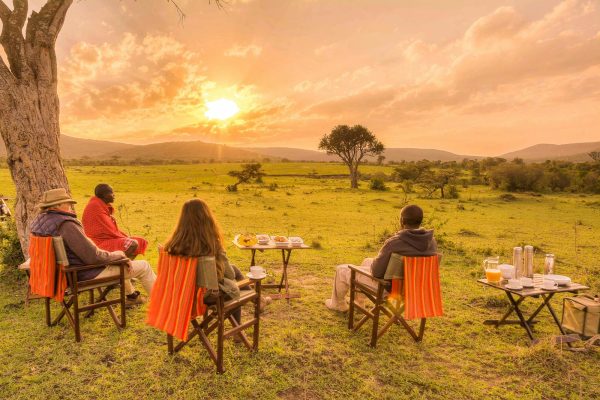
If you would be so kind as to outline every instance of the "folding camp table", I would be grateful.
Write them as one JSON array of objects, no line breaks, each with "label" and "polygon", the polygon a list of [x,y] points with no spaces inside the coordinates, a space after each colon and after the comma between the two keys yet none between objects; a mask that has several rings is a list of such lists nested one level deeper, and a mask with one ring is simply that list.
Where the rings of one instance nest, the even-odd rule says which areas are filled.
[{"label": "folding camp table", "polygon": [[[562,335],[566,334],[562,327],[559,319],[550,303],[555,294],[560,293],[571,293],[576,294],[583,290],[587,290],[590,288],[580,284],[574,283],[564,286],[560,286],[553,290],[545,290],[540,287],[526,288],[518,290],[506,288],[506,283],[492,283],[487,281],[487,279],[479,279],[477,282],[484,285],[504,292],[508,298],[511,305],[506,313],[498,320],[485,320],[484,324],[489,325],[493,325],[497,328],[502,325],[517,324],[522,326],[526,331],[530,339],[535,341],[532,329],[534,324],[536,323],[535,318],[545,306],[552,316]],[[532,314],[526,319],[520,307],[526,298],[541,298],[542,302]],[[519,320],[510,320],[506,319],[514,312],[517,316]]]},{"label": "folding camp table", "polygon": [[[297,246],[287,245],[285,246],[277,245],[272,241],[264,245],[260,244],[256,244],[252,246],[245,246],[238,244],[236,240],[232,241],[239,249],[246,250],[250,250],[252,255],[250,266],[255,266],[255,261],[256,251],[275,250],[281,250],[282,258],[282,275],[279,284],[269,284],[263,283],[261,288],[277,288],[279,293],[274,295],[268,295],[274,299],[287,299],[289,304],[289,299],[301,297],[299,294],[290,294],[289,290],[288,275],[288,266],[292,250],[301,250],[310,249],[310,246],[303,244]],[[281,293],[283,289],[285,289],[285,293]]]}]

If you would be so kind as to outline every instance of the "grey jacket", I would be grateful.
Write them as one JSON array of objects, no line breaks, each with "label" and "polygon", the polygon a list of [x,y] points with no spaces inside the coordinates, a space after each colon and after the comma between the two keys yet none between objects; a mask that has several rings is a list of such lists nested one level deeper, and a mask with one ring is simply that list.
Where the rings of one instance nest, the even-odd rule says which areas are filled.
[{"label": "grey jacket", "polygon": [[437,244],[433,235],[433,230],[420,229],[404,229],[398,232],[388,239],[386,241],[371,265],[371,271],[373,276],[380,279],[384,278],[391,254],[396,253],[403,256],[429,256],[437,254]]}]

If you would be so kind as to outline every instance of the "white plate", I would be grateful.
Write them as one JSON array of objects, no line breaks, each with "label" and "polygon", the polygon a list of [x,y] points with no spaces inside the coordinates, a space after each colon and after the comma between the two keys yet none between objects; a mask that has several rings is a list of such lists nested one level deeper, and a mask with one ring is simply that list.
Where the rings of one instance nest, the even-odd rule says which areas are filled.
[{"label": "white plate", "polygon": [[249,271],[246,275],[248,278],[253,279],[258,279],[256,280],[264,279],[266,277],[266,273],[263,273],[257,276],[255,276],[251,273]]},{"label": "white plate", "polygon": [[569,277],[560,275],[552,274],[547,274],[549,275],[544,275],[544,279],[553,280],[560,286],[565,286],[570,284],[571,283],[571,279]]},{"label": "white plate", "polygon": [[512,290],[520,290],[524,288],[524,286],[514,286],[506,285],[505,288]]}]

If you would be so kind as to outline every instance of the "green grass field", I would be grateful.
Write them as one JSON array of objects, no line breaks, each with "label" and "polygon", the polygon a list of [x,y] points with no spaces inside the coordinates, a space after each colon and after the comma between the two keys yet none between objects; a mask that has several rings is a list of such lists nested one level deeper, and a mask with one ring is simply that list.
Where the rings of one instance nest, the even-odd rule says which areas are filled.
[{"label": "green grass field", "polygon": [[[441,271],[446,316],[430,320],[423,343],[415,344],[407,333],[395,327],[381,339],[376,350],[368,347],[369,328],[353,333],[346,328],[346,315],[327,311],[323,302],[330,294],[334,267],[341,263],[360,263],[363,257],[376,254],[382,235],[394,231],[405,197],[397,188],[378,193],[367,189],[350,190],[348,180],[266,176],[263,184],[241,185],[239,193],[227,193],[224,186],[234,182],[226,173],[239,166],[235,164],[203,164],[195,165],[132,167],[70,167],[67,172],[80,214],[96,183],[109,182],[116,190],[117,217],[123,230],[146,237],[151,243],[146,257],[155,267],[158,244],[164,241],[174,227],[182,202],[195,196],[207,200],[223,227],[229,258],[244,271],[248,271],[249,255],[230,244],[235,233],[250,232],[300,236],[318,248],[292,253],[290,275],[292,291],[302,295],[290,303],[274,301],[262,318],[260,351],[254,355],[229,340],[225,347],[225,374],[219,376],[199,342],[172,357],[167,354],[165,334],[144,325],[146,306],[128,312],[128,327],[120,333],[102,311],[82,324],[83,341],[78,345],[66,321],[54,329],[44,326],[42,301],[24,307],[25,280],[4,266],[0,288],[0,398],[51,399],[74,398],[88,399],[199,398],[240,399],[350,399],[481,399],[591,399],[600,397],[600,352],[574,353],[549,344],[557,329],[547,311],[542,311],[535,331],[542,342],[531,347],[522,328],[514,326],[497,329],[482,325],[483,320],[500,316],[508,303],[501,295],[474,282],[482,275],[481,263],[485,255],[497,254],[507,263],[515,245],[531,244],[537,246],[536,262],[539,270],[546,251],[556,254],[556,272],[592,286],[591,293],[600,293],[600,196],[569,194],[535,196],[518,193],[514,202],[500,200],[500,193],[483,186],[462,188],[460,200],[408,198],[424,208],[428,227],[435,227],[444,255]],[[345,167],[334,164],[265,164],[267,174],[346,174]],[[256,261],[278,275],[279,254],[264,252]],[[7,169],[0,169],[0,192],[12,196],[15,192]],[[392,172],[390,167],[366,166],[362,172]],[[558,312],[562,306],[561,295],[552,303]],[[271,183],[279,185],[274,191],[268,190]]]}]

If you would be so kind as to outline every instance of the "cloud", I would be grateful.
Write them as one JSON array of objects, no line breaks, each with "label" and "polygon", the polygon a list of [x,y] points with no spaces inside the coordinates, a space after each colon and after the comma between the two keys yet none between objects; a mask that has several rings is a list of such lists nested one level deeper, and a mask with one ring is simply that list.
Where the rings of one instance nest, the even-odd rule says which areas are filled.
[{"label": "cloud", "polygon": [[[446,58],[426,77],[416,84],[407,86],[399,95],[396,103],[390,108],[423,112],[431,111],[441,108],[475,109],[481,97],[491,93],[502,94],[508,86],[513,98],[525,95],[527,90],[566,75],[580,74],[590,68],[600,65],[600,34],[568,29],[566,22],[572,22],[594,11],[589,2],[568,0],[559,4],[539,20],[529,22],[511,7],[502,7],[476,20],[459,40],[440,49]],[[421,54],[427,52],[431,45],[417,41],[408,45],[404,51],[409,61],[418,62]],[[501,110],[503,104],[510,108],[510,102],[495,101],[490,109]],[[542,97],[551,95],[542,93]]]},{"label": "cloud", "polygon": [[248,45],[244,46],[236,44],[225,52],[224,55],[230,57],[237,57],[244,58],[249,56],[253,56],[255,57],[259,56],[262,52],[262,47],[255,45]]},{"label": "cloud", "polygon": [[303,112],[304,115],[313,115],[336,116],[357,114],[360,115],[367,115],[375,109],[393,100],[396,94],[396,90],[392,88],[385,88],[381,89],[370,89],[357,93],[348,96],[344,96],[315,104]]},{"label": "cloud", "polygon": [[192,90],[196,99],[206,80],[198,64],[196,55],[185,50],[179,42],[167,36],[158,36],[148,35],[141,39],[127,32],[115,46],[107,43],[96,45],[88,43],[78,43],[71,50],[69,56],[60,69],[60,87],[62,111],[66,121],[92,119],[100,117],[127,117],[133,113],[159,106],[163,109],[170,106],[174,107],[179,100],[189,99]]}]

